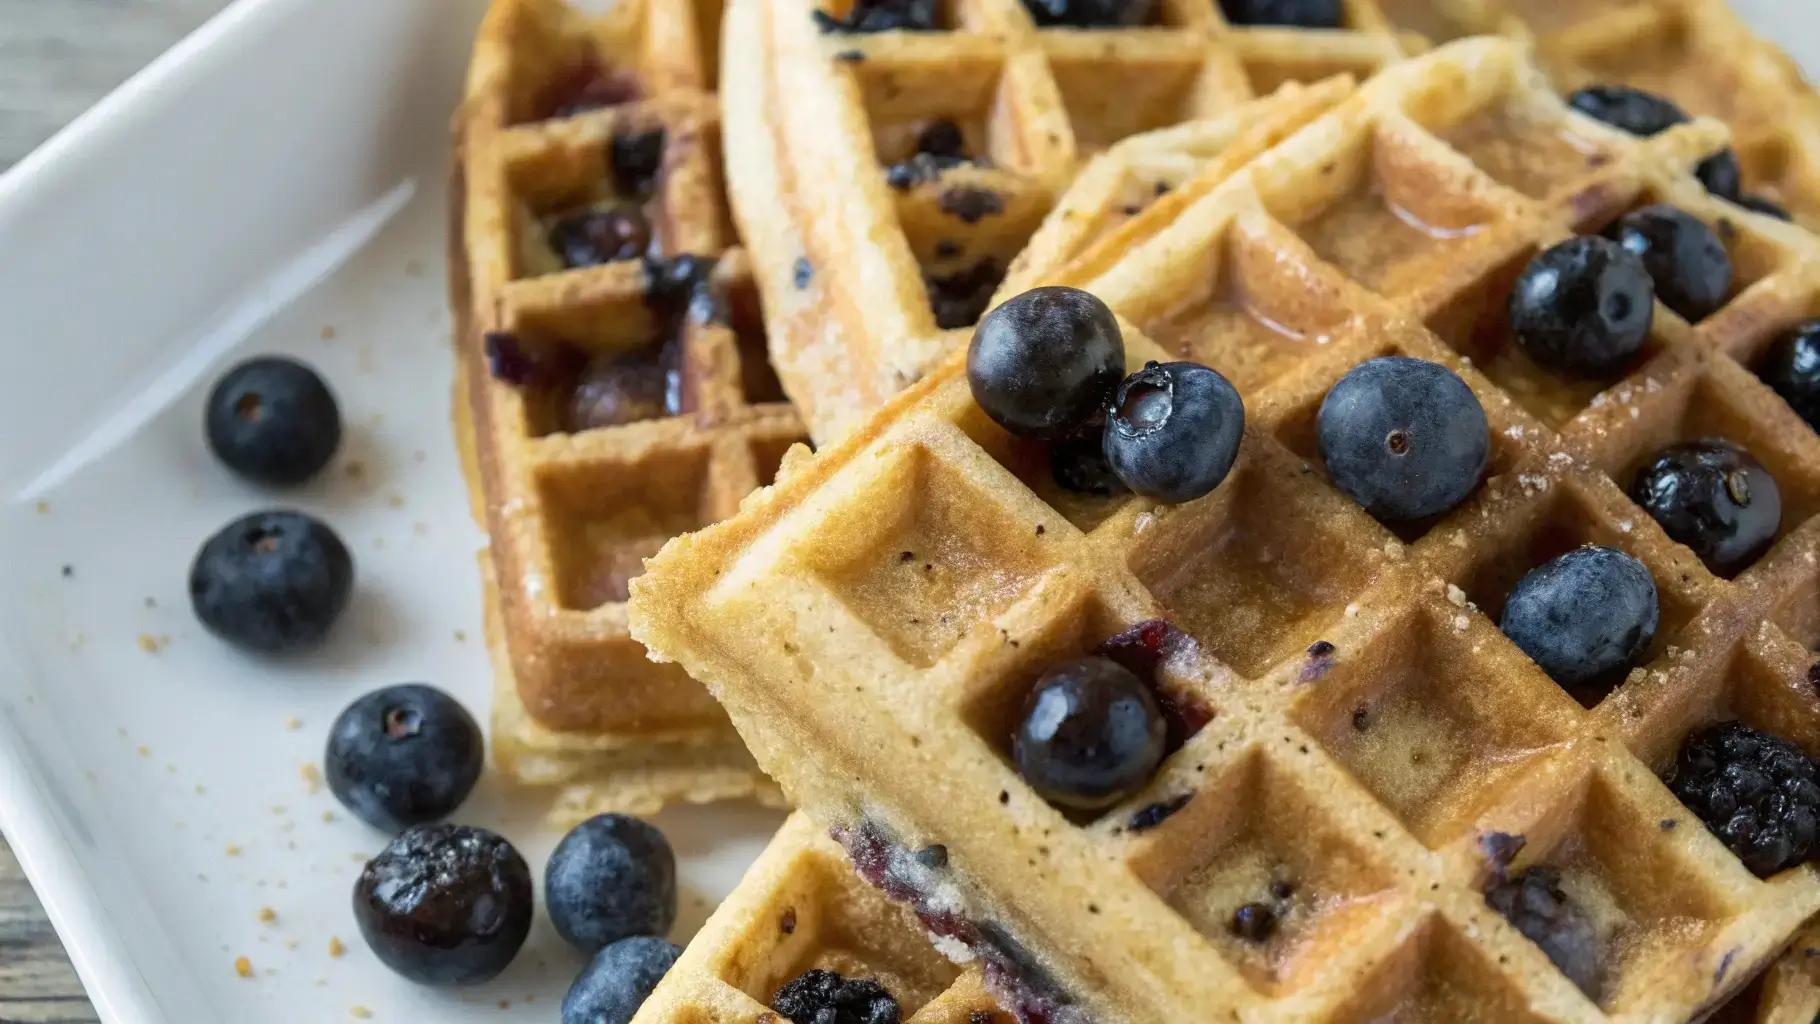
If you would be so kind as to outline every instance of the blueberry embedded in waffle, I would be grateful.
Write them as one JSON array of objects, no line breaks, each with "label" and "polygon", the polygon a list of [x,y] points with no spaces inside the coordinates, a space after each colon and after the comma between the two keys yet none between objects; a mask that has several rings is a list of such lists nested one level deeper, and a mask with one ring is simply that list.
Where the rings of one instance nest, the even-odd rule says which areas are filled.
[{"label": "blueberry embedded in waffle", "polygon": [[[1135,132],[1219,117],[1218,135],[1231,138],[1243,103],[1289,82],[1367,75],[1402,54],[1399,37],[1386,27],[1322,33],[1224,29],[1212,0],[1101,0],[1055,4],[1050,0],[948,0],[908,3],[735,2],[724,37],[729,187],[764,295],[780,377],[818,439],[827,441],[934,366],[982,313],[1015,256],[1085,161]],[[1144,205],[1152,196],[1135,196],[1124,205]]]},{"label": "blueberry embedded in waffle", "polygon": [[[979,968],[959,969],[931,947],[917,918],[857,877],[843,850],[815,822],[800,814],[791,817],[694,939],[635,1017],[636,1024],[676,1024],[704,1020],[753,1022],[770,1020],[814,1002],[839,1000],[837,1020],[899,1019],[909,1024],[1010,1024],[1011,1020],[984,991]],[[894,1005],[899,1016],[865,1016],[881,999]],[[829,972],[848,983],[848,992],[840,992],[834,978],[812,972]],[[941,850],[919,851],[924,860],[937,861]],[[791,1014],[790,1020],[820,1020],[811,1014]]]},{"label": "blueberry embedded in waffle", "polygon": [[606,810],[648,812],[669,801],[778,796],[707,692],[674,666],[653,665],[625,630],[627,583],[667,538],[731,514],[750,490],[768,482],[802,430],[770,371],[750,266],[731,229],[720,185],[719,112],[713,94],[719,7],[715,0],[624,0],[602,16],[585,16],[559,0],[499,0],[482,22],[458,127],[456,215],[450,253],[459,378],[455,405],[477,517],[492,538],[481,558],[496,679],[494,758],[515,781],[560,786],[556,815],[573,820]]},{"label": "blueberry embedded in waffle", "polygon": [[[1750,868],[1756,835],[1701,818],[1664,783],[1689,738],[1726,719],[1820,751],[1820,701],[1811,676],[1820,629],[1820,438],[1751,370],[1781,334],[1820,312],[1819,242],[1796,227],[1712,199],[1689,172],[1727,140],[1714,122],[1692,122],[1641,140],[1569,110],[1507,41],[1469,40],[1391,69],[1180,211],[1108,267],[1079,282],[1118,314],[1128,370],[1171,357],[1207,363],[1239,388],[1249,426],[1235,466],[1213,494],[1177,506],[1063,488],[1048,445],[1011,435],[980,408],[958,354],[726,523],[671,542],[631,589],[634,634],[706,681],[803,811],[831,828],[865,876],[987,965],[983,977],[1001,1004],[1027,1020],[1194,1021],[1213,1019],[1680,1020],[1717,1008],[1776,957],[1820,903],[1813,867]],[[1584,378],[1542,368],[1513,329],[1511,289],[1537,255],[1657,203],[1682,209],[1719,238],[1731,271],[1720,307],[1693,324],[1658,301],[1629,359]],[[1489,444],[1482,478],[1451,511],[1379,522],[1348,495],[1320,440],[1323,400],[1356,366],[1393,354],[1444,366],[1473,393]],[[1167,737],[1160,767],[1108,807],[1056,805],[1018,771],[1017,730],[1035,681],[1072,657],[1108,656],[1150,680]],[[1504,598],[1532,570],[1587,544],[1614,549],[1646,568],[1658,593],[1659,623],[1615,677],[1566,691],[1498,630]],[[1628,495],[1636,473],[1665,448],[1711,436],[1742,446],[1776,479],[1780,512],[1771,546],[1721,577]],[[1789,803],[1754,804],[1776,835],[1802,832]],[[1723,479],[1701,499],[1757,502],[1761,491]],[[947,850],[939,869],[913,855],[932,843]],[[1632,311],[1607,309],[1606,330],[1626,329]]]}]

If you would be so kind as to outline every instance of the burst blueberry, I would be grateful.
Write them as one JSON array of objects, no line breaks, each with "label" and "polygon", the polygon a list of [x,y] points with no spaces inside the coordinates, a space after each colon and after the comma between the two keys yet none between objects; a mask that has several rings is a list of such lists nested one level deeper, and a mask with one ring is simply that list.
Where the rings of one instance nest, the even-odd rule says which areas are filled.
[{"label": "burst blueberry", "polygon": [[967,370],[973,397],[989,417],[1014,435],[1040,440],[1057,440],[1077,435],[1100,414],[1124,375],[1124,347],[1120,329],[1110,309],[1091,293],[1067,287],[1042,287],[1018,295],[991,312],[979,324],[968,348]]},{"label": "burst blueberry", "polygon": [[326,466],[338,448],[343,431],[337,401],[316,371],[290,358],[270,356],[246,360],[227,371],[211,391],[206,401],[205,430],[210,449],[224,465],[249,481],[268,486],[289,486],[305,482]]},{"label": "burst blueberry", "polygon": [[486,749],[479,724],[459,702],[440,690],[424,684],[405,684],[374,691],[353,702],[337,717],[330,730],[323,764],[330,791],[357,817],[380,830],[397,833],[411,826],[434,822],[454,812],[468,798],[482,771]]},{"label": "burst blueberry", "polygon": [[191,566],[188,587],[193,609],[205,629],[227,642],[259,653],[284,653],[316,646],[325,638],[348,604],[355,576],[351,554],[333,530],[313,517],[297,512],[275,511],[252,514],[230,524],[204,543]]},{"label": "burst blueberry", "polygon": [[1050,668],[1035,683],[1013,736],[1013,758],[1022,777],[1050,802],[1063,807],[1090,810],[1106,808],[1141,788],[1155,771],[1165,751],[1166,723],[1153,693],[1136,675],[1108,658],[1095,656],[1070,660]]},{"label": "burst blueberry", "polygon": [[353,910],[359,930],[380,961],[404,977],[425,985],[472,985],[492,980],[510,964],[524,943],[532,921],[534,897],[529,866],[507,840],[485,829],[454,825],[430,825],[406,830],[365,866],[353,891]]},{"label": "burst blueberry", "polygon": [[1640,257],[1612,240],[1579,235],[1554,246],[1533,258],[1518,278],[1508,303],[1508,320],[1515,340],[1537,363],[1554,372],[1596,378],[1615,374],[1633,360],[1646,342],[1653,319],[1654,285]]},{"label": "burst blueberry", "polygon": [[1490,455],[1490,431],[1480,402],[1457,374],[1437,364],[1399,355],[1372,359],[1352,369],[1329,391],[1317,416],[1318,443],[1332,482],[1380,520],[1393,522],[1418,520],[1444,512],[1461,502],[1477,485]]},{"label": "burst blueberry", "polygon": [[1764,878],[1813,859],[1820,850],[1820,771],[1802,749],[1779,737],[1731,720],[1687,736],[1667,780],[1670,789],[1757,877]]},{"label": "burst blueberry", "polygon": [[1590,998],[1598,998],[1599,967],[1597,937],[1590,918],[1561,888],[1559,874],[1551,868],[1535,867],[1491,887],[1486,894],[1486,902],[1507,920],[1526,938],[1537,945],[1555,966]]},{"label": "burst blueberry", "polygon": [[681,954],[680,948],[664,939],[653,937],[634,937],[621,940],[600,950],[574,982],[563,1001],[561,1009],[561,1024],[629,1024]]},{"label": "burst blueberry", "polygon": [[1612,548],[1588,545],[1554,558],[1525,575],[1508,596],[1499,624],[1507,636],[1563,688],[1575,689],[1614,679],[1632,666],[1653,640],[1659,621],[1659,594],[1649,570],[1639,560]]},{"label": "burst blueberry", "polygon": [[1221,374],[1205,366],[1187,362],[1152,363],[1126,379],[1117,390],[1104,432],[1104,453],[1115,474],[1134,492],[1159,501],[1175,503],[1189,501],[1211,492],[1225,479],[1235,461],[1244,429],[1245,409],[1239,393]]},{"label": "burst blueberry", "polygon": [[1732,264],[1723,242],[1706,223],[1670,205],[1659,204],[1638,209],[1617,220],[1609,232],[1619,244],[1638,256],[1654,284],[1656,294],[1666,306],[1693,324],[1706,318],[1724,302],[1732,282]]},{"label": "burst blueberry", "polygon": [[1757,370],[1759,376],[1786,401],[1793,410],[1814,429],[1820,430],[1820,319],[1805,321],[1784,334],[1773,343]]},{"label": "burst blueberry", "polygon": [[549,915],[559,935],[580,951],[589,955],[619,940],[637,935],[666,936],[678,913],[675,856],[663,834],[645,821],[625,815],[607,814],[588,819],[568,832],[550,856],[545,875],[545,901]]},{"label": "burst blueberry", "polygon": [[1653,517],[1671,539],[1692,549],[1715,574],[1728,577],[1742,570],[1768,549],[1780,529],[1781,505],[1779,486],[1764,466],[1744,448],[1720,437],[1671,446],[1648,461],[1635,477],[1629,495]]}]

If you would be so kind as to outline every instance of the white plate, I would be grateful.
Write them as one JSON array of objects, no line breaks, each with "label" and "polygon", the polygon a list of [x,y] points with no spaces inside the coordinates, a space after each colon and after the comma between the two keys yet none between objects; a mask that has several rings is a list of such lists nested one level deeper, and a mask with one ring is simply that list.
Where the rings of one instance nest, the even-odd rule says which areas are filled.
[{"label": "white plate", "polygon": [[[482,539],[470,522],[448,426],[447,316],[442,275],[446,133],[482,0],[241,0],[0,181],[0,567],[0,819],[107,1022],[340,1021],[362,1005],[379,1021],[547,1021],[579,962],[540,920],[525,953],[498,983],[457,995],[418,989],[391,976],[365,951],[351,920],[348,894],[359,864],[384,842],[305,784],[300,767],[317,761],[326,724],[351,697],[383,683],[429,679],[484,710],[487,684],[472,556]],[[319,513],[351,542],[361,574],[356,604],[327,652],[281,664],[238,657],[197,630],[183,589],[189,558],[203,538],[235,516],[277,502]],[[343,457],[323,482],[275,501],[226,477],[200,442],[200,393],[226,360],[253,351],[294,353],[319,366],[339,393],[351,430]],[[731,886],[779,819],[766,811],[719,808],[671,813],[660,819],[684,861],[683,937]],[[538,865],[554,840],[489,780],[460,818],[502,829]],[[1820,70],[1820,24],[1778,0],[1736,0],[1755,22]],[[255,978],[236,977],[237,956],[252,961]],[[347,943],[345,957],[328,955],[331,936]]]}]

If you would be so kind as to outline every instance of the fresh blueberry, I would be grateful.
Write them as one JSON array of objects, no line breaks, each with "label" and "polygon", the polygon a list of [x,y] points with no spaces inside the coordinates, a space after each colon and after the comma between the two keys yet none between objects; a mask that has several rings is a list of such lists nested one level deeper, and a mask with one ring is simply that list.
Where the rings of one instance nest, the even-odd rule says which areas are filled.
[{"label": "fresh blueberry", "polygon": [[1654,285],[1639,256],[1609,239],[1577,235],[1533,257],[1517,280],[1509,301],[1508,318],[1516,342],[1540,365],[1555,372],[1595,378],[1609,376],[1624,368],[1644,346],[1653,320]]},{"label": "fresh blueberry", "polygon": [[356,700],[339,715],[330,730],[324,762],[329,790],[357,817],[376,828],[393,833],[441,819],[454,812],[470,795],[485,762],[485,746],[480,727],[462,704],[436,688],[421,684],[404,684],[377,690]]},{"label": "fresh blueberry", "polygon": [[1659,622],[1659,594],[1649,570],[1637,559],[1609,547],[1584,546],[1551,560],[1528,573],[1509,594],[1499,625],[1506,635],[1563,688],[1574,689],[1613,679],[1627,670],[1652,642]]},{"label": "fresh blueberry", "polygon": [[1758,375],[1787,402],[1794,411],[1814,429],[1820,430],[1820,318],[1800,324],[1774,342],[1758,368]]},{"label": "fresh blueberry", "polygon": [[585,268],[639,257],[648,250],[652,238],[650,225],[642,213],[635,208],[613,207],[604,209],[590,208],[561,217],[549,228],[548,241],[568,268]]},{"label": "fresh blueberry", "polygon": [[655,192],[664,157],[666,136],[664,128],[650,130],[621,132],[612,137],[609,147],[609,162],[616,190],[623,195],[638,198],[647,197]]},{"label": "fresh blueberry", "polygon": [[270,486],[297,485],[316,475],[331,459],[341,442],[342,426],[337,401],[316,371],[287,357],[257,357],[234,366],[216,384],[207,398],[205,424],[208,443],[217,458],[233,472],[255,483]]},{"label": "fresh blueberry", "polygon": [[1042,287],[1017,295],[989,313],[975,331],[968,351],[967,370],[973,397],[989,417],[1014,435],[1050,442],[1077,434],[1100,414],[1124,375],[1124,348],[1120,329],[1110,309],[1091,293],[1067,287]]},{"label": "fresh blueberry", "polygon": [[1409,357],[1393,356],[1368,360],[1347,373],[1328,393],[1317,415],[1318,444],[1333,483],[1382,521],[1415,521],[1453,508],[1476,487],[1489,457],[1490,439],[1486,416],[1477,398],[1457,375],[1440,365]]},{"label": "fresh blueberry", "polygon": [[469,985],[490,981],[509,965],[523,944],[532,922],[534,898],[530,869],[508,841],[482,828],[446,824],[414,827],[396,838],[364,868],[353,891],[353,912],[362,935],[382,963],[409,980],[428,985]]},{"label": "fresh blueberry", "polygon": [[1654,282],[1656,295],[1672,310],[1691,323],[1703,320],[1724,302],[1732,280],[1732,266],[1727,250],[1715,232],[1700,220],[1672,206],[1658,204],[1636,210],[1619,219],[1609,231],[1618,243],[1638,256]]},{"label": "fresh blueberry", "polygon": [[210,538],[198,552],[189,575],[189,591],[194,611],[202,625],[219,638],[246,649],[268,653],[293,651],[318,645],[345,609],[353,586],[354,570],[349,550],[328,526],[305,514],[285,510],[252,514],[232,523]]},{"label": "fresh blueberry", "polygon": [[1740,446],[1724,439],[1708,438],[1667,448],[1646,463],[1633,482],[1629,493],[1661,526],[1670,538],[1694,551],[1715,574],[1730,577],[1750,564],[1772,544],[1780,527],[1781,505],[1778,485],[1763,465]]},{"label": "fresh blueberry", "polygon": [[1738,205],[1750,211],[1784,221],[1792,222],[1793,218],[1788,209],[1775,201],[1760,195],[1747,193],[1737,199]]},{"label": "fresh blueberry", "polygon": [[1119,385],[1104,433],[1104,455],[1116,474],[1132,491],[1161,502],[1184,503],[1209,493],[1225,479],[1235,460],[1245,424],[1245,409],[1239,393],[1221,374],[1205,366],[1190,362],[1150,363]]},{"label": "fresh blueberry", "polygon": [[1742,168],[1734,150],[1727,148],[1702,161],[1695,169],[1695,177],[1700,180],[1710,194],[1732,201],[1738,201],[1742,195]]},{"label": "fresh blueberry", "polygon": [[1101,436],[1095,434],[1089,437],[1057,441],[1050,446],[1050,466],[1053,479],[1063,489],[1073,493],[1104,497],[1125,493],[1127,489],[1108,462]]},{"label": "fresh blueberry", "polygon": [[1658,95],[1623,85],[1607,84],[1589,86],[1578,90],[1568,96],[1567,103],[1573,108],[1597,120],[1634,135],[1649,137],[1689,120],[1685,111],[1671,101]]},{"label": "fresh blueberry", "polygon": [[608,813],[586,820],[568,833],[550,856],[546,869],[545,900],[552,922],[563,939],[588,955],[624,938],[640,935],[661,936],[667,934],[676,919],[677,906],[675,857],[663,834],[642,819]]},{"label": "fresh blueberry", "polygon": [[1277,26],[1316,29],[1336,29],[1342,27],[1342,0],[1218,0],[1227,22],[1239,26]]},{"label": "fresh blueberry", "polygon": [[1091,811],[1108,807],[1141,788],[1153,774],[1165,753],[1166,723],[1153,693],[1138,677],[1109,658],[1094,656],[1069,660],[1051,668],[1036,681],[1013,737],[1013,757],[1021,776],[1051,803]]},{"label": "fresh blueberry", "polygon": [[1055,26],[1081,28],[1135,26],[1147,23],[1151,17],[1154,0],[1023,0],[1035,23],[1045,27]]},{"label": "fresh blueberry", "polygon": [[561,1024],[629,1024],[681,954],[680,948],[661,938],[640,936],[623,939],[600,950],[572,985],[561,1005]]}]

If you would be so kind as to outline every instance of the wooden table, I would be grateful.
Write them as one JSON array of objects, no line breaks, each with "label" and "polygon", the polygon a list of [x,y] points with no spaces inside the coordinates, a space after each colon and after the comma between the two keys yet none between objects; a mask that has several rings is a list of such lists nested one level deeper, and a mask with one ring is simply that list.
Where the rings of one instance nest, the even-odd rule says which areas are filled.
[{"label": "wooden table", "polygon": [[[230,0],[0,0],[0,172],[7,168],[138,69],[223,7]],[[0,839],[0,1024],[94,1024],[98,1019],[10,849]]]}]

